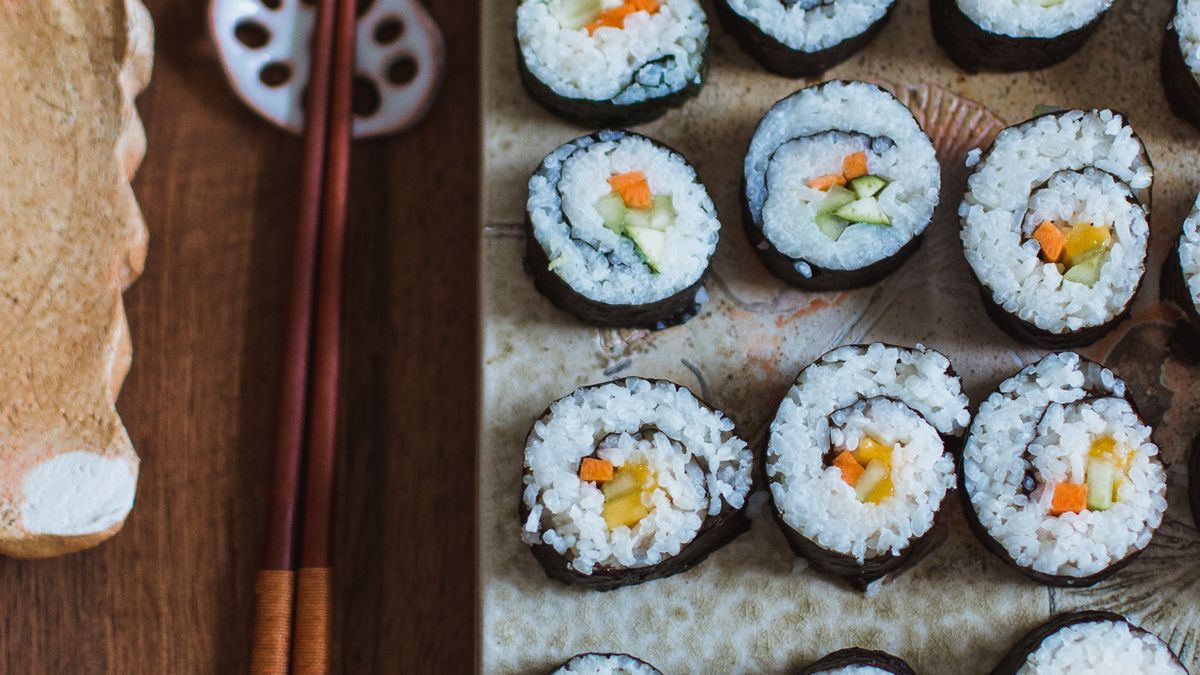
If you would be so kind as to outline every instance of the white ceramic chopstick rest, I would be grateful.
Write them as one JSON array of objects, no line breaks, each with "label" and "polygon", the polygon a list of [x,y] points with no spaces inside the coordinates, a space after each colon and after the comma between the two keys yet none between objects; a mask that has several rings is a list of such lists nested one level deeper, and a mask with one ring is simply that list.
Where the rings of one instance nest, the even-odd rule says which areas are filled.
[{"label": "white ceramic chopstick rest", "polygon": [[[211,0],[210,29],[224,69],[235,92],[249,106],[271,122],[298,134],[303,128],[304,101],[310,66],[309,42],[315,19],[315,5],[301,0]],[[374,0],[357,21],[354,137],[365,137],[393,133],[413,126],[430,108],[444,71],[444,48],[442,34],[426,10],[417,0]]]}]

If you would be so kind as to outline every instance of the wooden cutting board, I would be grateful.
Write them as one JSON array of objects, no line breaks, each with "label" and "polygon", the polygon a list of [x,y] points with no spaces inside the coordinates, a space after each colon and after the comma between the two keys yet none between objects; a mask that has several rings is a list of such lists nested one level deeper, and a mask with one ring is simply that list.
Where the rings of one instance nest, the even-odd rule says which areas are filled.
[{"label": "wooden cutting board", "polygon": [[[116,407],[141,458],[137,502],[122,532],[94,550],[43,561],[0,560],[0,673],[244,673],[248,661],[254,570],[261,546],[289,262],[300,143],[245,111],[224,82],[204,27],[204,5],[193,0],[147,0],[157,30],[153,83],[137,101],[149,143],[134,188],[151,240],[144,276],[124,295],[135,359]],[[437,663],[445,673],[473,669],[473,464],[474,451],[477,253],[479,121],[477,13],[439,4],[431,9],[447,35],[450,77],[428,121],[402,138],[355,144],[350,216],[338,518],[337,662],[344,672],[429,672]],[[112,5],[119,0],[72,0],[63,6]],[[12,7],[49,3],[0,0],[0,15]],[[45,47],[60,50],[72,44],[65,34]]]}]

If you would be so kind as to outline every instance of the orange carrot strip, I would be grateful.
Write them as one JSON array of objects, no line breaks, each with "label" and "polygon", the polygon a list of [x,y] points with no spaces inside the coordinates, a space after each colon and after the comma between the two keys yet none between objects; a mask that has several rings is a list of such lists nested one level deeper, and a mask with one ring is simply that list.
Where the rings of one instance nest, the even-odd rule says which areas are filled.
[{"label": "orange carrot strip", "polygon": [[1066,235],[1051,221],[1047,220],[1040,223],[1031,236],[1039,243],[1043,256],[1048,262],[1057,263],[1062,257],[1066,242]]},{"label": "orange carrot strip", "polygon": [[845,177],[841,175],[832,174],[815,177],[807,182],[810,187],[822,191],[826,191],[834,185],[844,186],[847,181]]},{"label": "orange carrot strip", "polygon": [[1051,514],[1056,516],[1068,512],[1080,513],[1086,507],[1087,499],[1087,484],[1058,483],[1055,487],[1051,505]]},{"label": "orange carrot strip", "polygon": [[623,28],[625,17],[637,11],[633,2],[628,2],[620,6],[605,11],[595,20],[586,25],[589,35],[594,34],[595,31],[602,27]]},{"label": "orange carrot strip", "polygon": [[866,175],[868,173],[866,152],[860,151],[848,155],[844,158],[843,167],[843,172],[845,179],[850,180]]},{"label": "orange carrot strip", "polygon": [[845,450],[836,456],[833,462],[834,466],[841,470],[843,480],[850,486],[854,486],[865,471],[864,467],[856,460],[851,452]]},{"label": "orange carrot strip", "polygon": [[579,470],[579,476],[581,480],[588,481],[604,482],[612,479],[614,474],[614,467],[612,463],[606,460],[596,458],[586,457],[582,459]]},{"label": "orange carrot strip", "polygon": [[608,180],[609,184],[621,197],[627,207],[644,209],[653,207],[653,197],[644,174],[638,171],[611,176]]},{"label": "orange carrot strip", "polygon": [[650,14],[656,13],[660,7],[660,3],[659,0],[632,0],[632,4],[639,10],[648,12]]}]

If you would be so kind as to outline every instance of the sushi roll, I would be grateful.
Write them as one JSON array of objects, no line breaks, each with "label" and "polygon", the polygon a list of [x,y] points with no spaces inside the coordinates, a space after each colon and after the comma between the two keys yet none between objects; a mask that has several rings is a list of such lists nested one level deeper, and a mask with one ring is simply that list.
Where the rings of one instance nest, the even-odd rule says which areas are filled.
[{"label": "sushi roll", "polygon": [[953,492],[955,483],[954,449],[969,420],[968,400],[946,356],[919,346],[913,349],[876,343],[835,348],[803,370],[783,400],[770,427],[766,456],[766,474],[777,519],[794,551],[820,572],[841,578],[863,591],[875,580],[898,575],[940,545],[947,535],[941,516],[943,506]]},{"label": "sushi roll", "polygon": [[744,227],[754,248],[770,271],[785,281],[808,290],[852,289],[874,283],[893,271],[915,251],[938,203],[941,175],[934,148],[908,108],[881,87],[863,82],[831,81],[801,90],[775,104],[762,118],[752,138],[744,161],[743,196]]},{"label": "sushi roll", "polygon": [[1148,546],[1167,509],[1166,474],[1150,429],[1139,417],[1122,381],[1111,370],[1071,352],[1052,353],[1003,382],[979,408],[968,434],[962,457],[961,486],[968,523],[989,550],[1036,581],[1053,586],[1087,587],[1113,574]]},{"label": "sushi roll", "polygon": [[705,297],[701,282],[718,243],[720,225],[713,202],[691,165],[676,152],[644,136],[624,131],[602,131],[569,141],[548,155],[529,180],[526,225],[526,264],[538,290],[555,305],[589,324],[604,326],[660,328],[684,322],[696,314]]},{"label": "sushi roll", "polygon": [[705,79],[709,32],[707,17],[698,0],[522,0],[517,8],[516,35],[520,79],[532,98],[552,112],[571,121],[590,127],[625,126],[651,121],[699,92]]},{"label": "sushi roll", "polygon": [[718,14],[727,30],[734,35],[741,47],[766,69],[777,74],[793,78],[816,77],[861,50],[877,36],[891,15],[897,0],[716,0]]},{"label": "sushi roll", "polygon": [[1106,110],[1071,110],[1046,114],[1002,131],[982,158],[974,150],[967,163],[975,163],[959,213],[962,219],[961,237],[966,258],[978,283],[987,312],[999,326],[1020,341],[1054,350],[1093,343],[1126,318],[1145,272],[1148,254],[1150,195],[1154,172],[1143,145],[1121,114]]},{"label": "sushi roll", "polygon": [[1021,639],[993,671],[993,675],[1064,675],[1072,673],[1114,673],[1148,675],[1189,675],[1187,671],[1168,645],[1155,635],[1131,623],[1121,615],[1106,611],[1083,611],[1056,616]]},{"label": "sushi roll", "polygon": [[1160,289],[1163,299],[1173,302],[1183,311],[1184,317],[1172,335],[1170,346],[1172,352],[1181,359],[1193,365],[1200,365],[1200,197],[1198,197],[1190,214],[1184,222],[1181,235],[1172,249],[1163,267]]},{"label": "sushi roll", "polygon": [[1200,128],[1200,82],[1196,79],[1200,73],[1200,0],[1176,0],[1174,13],[1166,28],[1161,54],[1161,76],[1169,104],[1176,115]]},{"label": "sushi roll", "polygon": [[753,454],[728,417],[699,400],[686,388],[666,381],[631,378],[581,388],[552,404],[533,426],[526,443],[520,514],[523,538],[553,580],[603,591],[682,573],[750,528],[743,508],[752,486]]},{"label": "sushi roll", "polygon": [[1063,61],[1080,49],[1094,31],[1112,4],[1112,0],[931,0],[930,9],[933,32],[936,40],[959,67],[971,72],[983,70],[1009,72],[1041,69]]},{"label": "sushi roll", "polygon": [[649,664],[628,654],[618,653],[585,653],[573,657],[550,672],[550,675],[662,675],[661,671]]},{"label": "sushi roll", "polygon": [[900,658],[885,652],[854,648],[849,648],[832,653],[811,664],[799,672],[798,675],[916,675],[910,665]]}]

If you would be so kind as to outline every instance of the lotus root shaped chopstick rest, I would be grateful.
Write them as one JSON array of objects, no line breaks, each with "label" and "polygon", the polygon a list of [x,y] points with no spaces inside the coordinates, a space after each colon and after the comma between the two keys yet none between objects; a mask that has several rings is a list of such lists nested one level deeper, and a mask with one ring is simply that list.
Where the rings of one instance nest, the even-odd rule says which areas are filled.
[{"label": "lotus root shaped chopstick rest", "polygon": [[[444,71],[444,50],[442,34],[424,7],[416,0],[374,0],[369,3],[359,2],[360,12],[357,22],[353,136],[358,137],[382,135],[404,130],[420,120],[433,101]],[[306,87],[310,70],[310,40],[315,20],[315,3],[310,0],[211,0],[210,29],[224,69],[235,92],[249,106],[269,121],[294,133],[302,132]]]}]

